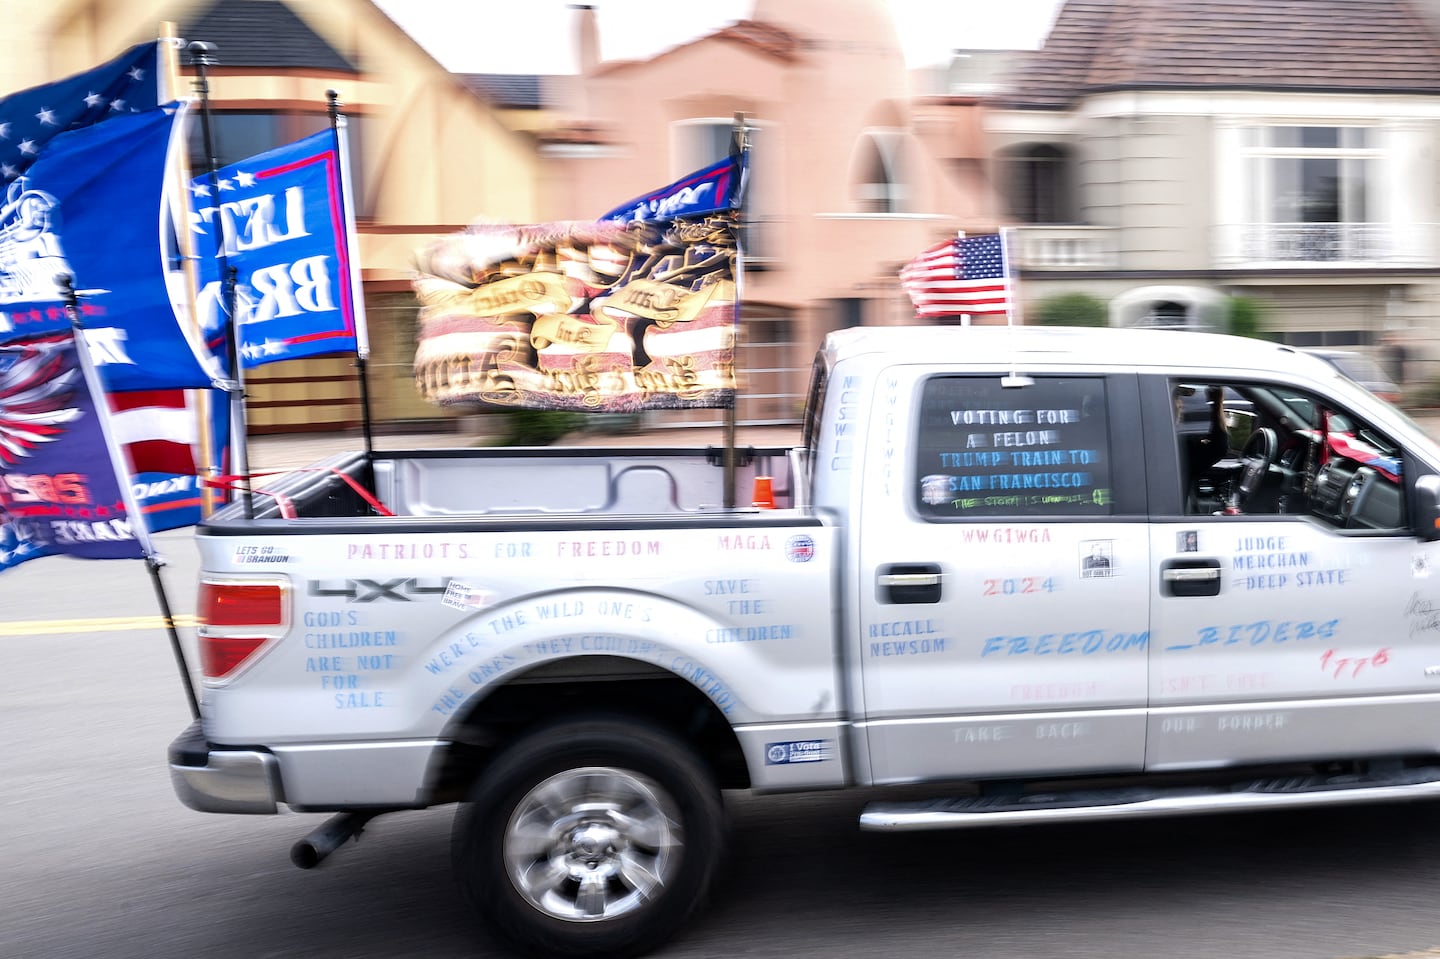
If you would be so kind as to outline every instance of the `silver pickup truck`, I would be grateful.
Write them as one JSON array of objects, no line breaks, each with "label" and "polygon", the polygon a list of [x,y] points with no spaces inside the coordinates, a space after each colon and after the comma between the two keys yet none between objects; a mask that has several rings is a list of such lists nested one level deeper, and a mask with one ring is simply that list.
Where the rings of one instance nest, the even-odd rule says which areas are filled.
[{"label": "silver pickup truck", "polygon": [[[1436,798],[1440,785],[1440,451],[1412,421],[1317,359],[1272,343],[1169,331],[872,327],[831,334],[817,355],[802,448],[791,450],[453,450],[345,455],[288,476],[251,505],[226,507],[199,528],[202,717],[169,748],[177,795],[192,808],[221,813],[333,812],[291,851],[297,865],[312,866],[380,813],[459,802],[452,854],[462,886],[493,935],[542,956],[634,954],[655,947],[692,919],[710,889],[725,842],[722,791],[782,792],[905,785],[907,801],[875,801],[860,815],[860,829],[894,831]],[[769,478],[775,509],[748,506],[753,483]],[[726,464],[746,506],[725,508]],[[378,508],[356,492],[373,479]]]}]

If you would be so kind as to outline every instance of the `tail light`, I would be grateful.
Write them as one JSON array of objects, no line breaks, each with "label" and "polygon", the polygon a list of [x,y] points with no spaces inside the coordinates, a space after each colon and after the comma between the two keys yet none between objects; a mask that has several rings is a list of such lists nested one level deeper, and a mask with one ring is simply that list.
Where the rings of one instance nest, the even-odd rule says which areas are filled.
[{"label": "tail light", "polygon": [[287,580],[249,578],[232,580],[216,578],[201,580],[197,614],[199,622],[197,633],[202,674],[209,680],[228,679],[255,656],[267,642],[283,635],[289,629],[290,615],[289,584]]}]

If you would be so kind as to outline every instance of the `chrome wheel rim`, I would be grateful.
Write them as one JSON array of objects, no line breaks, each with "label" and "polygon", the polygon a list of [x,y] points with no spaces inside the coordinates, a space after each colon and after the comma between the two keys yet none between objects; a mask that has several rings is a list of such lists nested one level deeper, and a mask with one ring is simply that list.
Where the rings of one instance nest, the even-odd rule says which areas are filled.
[{"label": "chrome wheel rim", "polygon": [[503,854],[507,871],[516,890],[532,907],[554,918],[579,922],[608,921],[630,913],[657,897],[679,868],[682,834],[678,809],[667,793],[651,780],[631,771],[607,767],[588,767],[563,771],[541,782],[519,801],[505,829]]}]

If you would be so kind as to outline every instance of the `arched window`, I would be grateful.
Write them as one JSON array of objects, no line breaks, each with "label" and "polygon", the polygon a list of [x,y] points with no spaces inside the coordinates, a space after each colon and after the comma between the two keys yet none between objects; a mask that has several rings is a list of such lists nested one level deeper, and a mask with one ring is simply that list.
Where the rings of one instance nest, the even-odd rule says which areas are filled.
[{"label": "arched window", "polygon": [[863,134],[857,148],[852,180],[859,213],[900,213],[905,211],[908,189],[903,152],[903,135],[899,130],[872,130]]},{"label": "arched window", "polygon": [[1156,327],[1173,328],[1185,327],[1189,320],[1189,311],[1186,305],[1172,301],[1161,301],[1153,304],[1143,325]]}]

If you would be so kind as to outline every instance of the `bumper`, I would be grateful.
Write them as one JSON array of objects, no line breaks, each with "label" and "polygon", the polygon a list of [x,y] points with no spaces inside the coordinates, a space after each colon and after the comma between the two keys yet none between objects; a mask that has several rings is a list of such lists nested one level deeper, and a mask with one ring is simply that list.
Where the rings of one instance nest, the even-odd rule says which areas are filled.
[{"label": "bumper", "polygon": [[270,753],[254,750],[213,747],[205,739],[198,720],[171,743],[168,754],[172,784],[177,796],[184,805],[201,812],[252,814],[274,814],[283,798],[277,758]]}]

